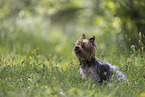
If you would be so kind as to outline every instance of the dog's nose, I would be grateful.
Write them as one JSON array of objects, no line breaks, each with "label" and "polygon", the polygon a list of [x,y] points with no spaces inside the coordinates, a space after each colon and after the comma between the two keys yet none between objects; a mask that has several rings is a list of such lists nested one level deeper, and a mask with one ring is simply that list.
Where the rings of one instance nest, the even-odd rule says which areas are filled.
[{"label": "dog's nose", "polygon": [[78,50],[80,48],[77,46],[75,46],[75,49]]}]

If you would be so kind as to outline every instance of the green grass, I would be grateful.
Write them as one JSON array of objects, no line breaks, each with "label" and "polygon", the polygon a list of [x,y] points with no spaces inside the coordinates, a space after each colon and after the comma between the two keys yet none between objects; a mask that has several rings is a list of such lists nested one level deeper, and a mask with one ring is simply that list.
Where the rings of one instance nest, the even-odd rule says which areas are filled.
[{"label": "green grass", "polygon": [[84,84],[86,80],[82,79],[80,74],[79,71],[79,64],[77,60],[76,60],[74,56],[70,59],[65,58],[59,58],[50,54],[48,57],[46,57],[40,54],[38,50],[33,50],[28,54],[24,56],[25,55],[11,55],[5,56],[0,58],[0,97],[46,97],[51,96],[51,97],[55,96],[62,97],[96,97],[107,97],[105,96],[112,97],[138,97],[145,94],[145,63],[144,56],[143,56],[132,54],[124,53],[126,54],[116,54],[108,55],[104,57],[98,55],[98,59],[99,58],[103,60],[109,60],[110,63],[118,66],[121,71],[127,76],[128,82],[118,82],[114,79],[111,83],[105,84],[101,86],[97,85],[97,83],[94,87],[91,82],[86,86],[82,85]]}]

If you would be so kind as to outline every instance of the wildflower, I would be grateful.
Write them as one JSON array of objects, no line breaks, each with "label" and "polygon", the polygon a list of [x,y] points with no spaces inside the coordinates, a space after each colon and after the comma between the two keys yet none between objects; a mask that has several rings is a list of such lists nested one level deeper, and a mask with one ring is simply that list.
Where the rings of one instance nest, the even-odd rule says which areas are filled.
[{"label": "wildflower", "polygon": [[54,80],[57,78],[53,77],[53,81]]},{"label": "wildflower", "polygon": [[104,75],[108,74],[106,73],[108,72],[104,72]]},{"label": "wildflower", "polygon": [[139,36],[141,40],[142,37],[141,32],[139,32]]},{"label": "wildflower", "polygon": [[44,87],[47,88],[47,86]]},{"label": "wildflower", "polygon": [[34,54],[34,51],[31,52]]},{"label": "wildflower", "polygon": [[10,76],[9,79],[12,79]]},{"label": "wildflower", "polygon": [[145,93],[141,93],[140,96],[141,97],[145,97]]},{"label": "wildflower", "polygon": [[50,57],[53,55],[49,54],[49,58]]},{"label": "wildflower", "polygon": [[27,79],[30,81],[32,81],[32,79],[30,78]]},{"label": "wildflower", "polygon": [[34,48],[34,53],[36,51]]},{"label": "wildflower", "polygon": [[61,85],[63,85],[62,81],[60,84]]},{"label": "wildflower", "polygon": [[39,54],[40,57],[43,57],[43,55]]},{"label": "wildflower", "polygon": [[29,55],[29,59],[32,59],[31,55],[30,57]]},{"label": "wildflower", "polygon": [[62,92],[60,92],[61,95],[66,95]]},{"label": "wildflower", "polygon": [[75,92],[75,88],[71,88],[67,91],[69,91],[69,93],[74,93]]},{"label": "wildflower", "polygon": [[135,46],[133,45],[131,45],[131,48],[135,48]]}]

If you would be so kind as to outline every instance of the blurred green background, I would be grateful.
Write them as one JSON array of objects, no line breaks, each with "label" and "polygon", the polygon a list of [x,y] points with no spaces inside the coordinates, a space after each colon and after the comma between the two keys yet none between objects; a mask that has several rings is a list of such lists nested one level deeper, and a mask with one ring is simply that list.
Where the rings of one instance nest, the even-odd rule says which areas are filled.
[{"label": "blurred green background", "polygon": [[42,54],[46,56],[51,55],[49,54],[55,55],[60,57],[63,56],[69,57],[73,55],[72,50],[75,41],[84,33],[89,37],[95,34],[98,47],[98,53],[111,53],[115,50],[119,50],[123,51],[125,50],[129,51],[131,49],[131,45],[135,45],[135,50],[143,50],[145,42],[145,0],[0,0],[0,55],[3,56],[11,54],[17,54],[24,55],[28,53],[34,49],[39,49]]}]

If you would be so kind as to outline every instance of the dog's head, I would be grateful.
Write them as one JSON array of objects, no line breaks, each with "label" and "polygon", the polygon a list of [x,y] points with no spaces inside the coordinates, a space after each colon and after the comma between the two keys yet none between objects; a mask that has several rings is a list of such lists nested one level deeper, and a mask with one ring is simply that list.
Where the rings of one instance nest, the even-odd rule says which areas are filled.
[{"label": "dog's head", "polygon": [[97,49],[97,45],[95,40],[95,36],[90,37],[87,41],[86,37],[84,33],[78,41],[77,39],[77,43],[76,41],[74,48],[73,47],[73,51],[79,61],[89,61],[93,58],[95,57],[95,50]]}]

